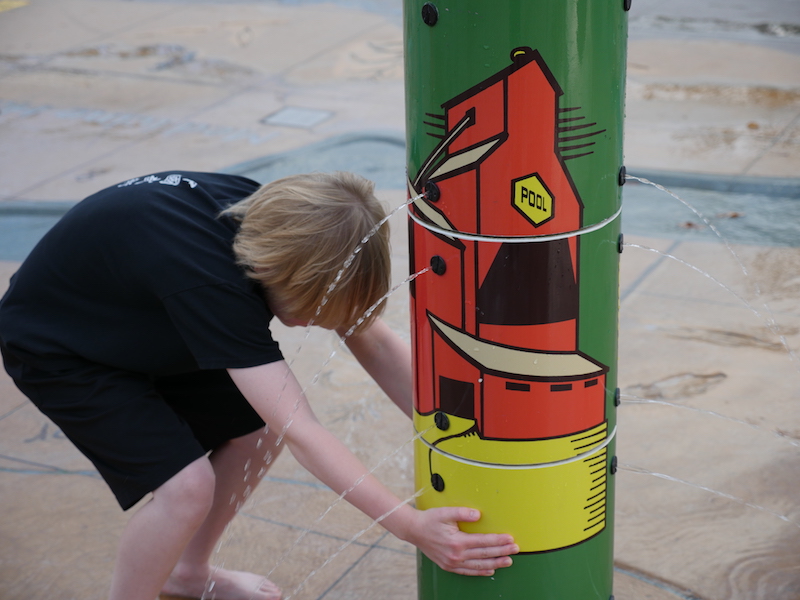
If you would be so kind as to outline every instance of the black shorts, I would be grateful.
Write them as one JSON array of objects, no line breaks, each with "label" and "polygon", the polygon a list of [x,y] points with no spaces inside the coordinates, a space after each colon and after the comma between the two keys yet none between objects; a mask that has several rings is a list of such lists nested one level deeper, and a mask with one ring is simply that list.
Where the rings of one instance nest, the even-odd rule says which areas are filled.
[{"label": "black shorts", "polygon": [[92,463],[109,486],[124,510],[130,508],[148,493],[156,489],[192,462],[226,441],[254,432],[266,425],[240,393],[225,370],[201,371],[184,375],[156,378],[92,364],[61,371],[44,372],[24,364],[4,351],[6,368],[18,387],[45,415],[49,417]]}]

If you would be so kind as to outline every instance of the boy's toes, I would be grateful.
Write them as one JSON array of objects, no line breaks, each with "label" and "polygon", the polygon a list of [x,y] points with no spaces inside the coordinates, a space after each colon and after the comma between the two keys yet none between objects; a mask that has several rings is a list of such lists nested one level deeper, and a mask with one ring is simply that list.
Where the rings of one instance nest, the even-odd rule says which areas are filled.
[{"label": "boy's toes", "polygon": [[219,600],[282,600],[282,593],[279,587],[264,577],[250,573],[223,569],[215,569],[209,574],[190,583],[185,581],[178,585],[174,580],[167,583],[158,600],[198,600],[202,597],[213,597]]},{"label": "boy's toes", "polygon": [[[272,582],[266,579],[264,579],[259,588],[258,591],[264,594],[264,600],[281,600],[282,596],[282,592],[279,587]],[[259,598],[261,596],[256,596]]]}]

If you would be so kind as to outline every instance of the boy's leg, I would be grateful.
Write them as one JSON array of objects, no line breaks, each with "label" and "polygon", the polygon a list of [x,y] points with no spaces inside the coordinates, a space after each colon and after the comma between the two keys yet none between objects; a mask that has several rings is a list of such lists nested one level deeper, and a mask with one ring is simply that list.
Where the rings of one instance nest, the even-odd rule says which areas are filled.
[{"label": "boy's leg", "polygon": [[283,447],[277,445],[277,435],[260,430],[251,434],[228,441],[211,453],[210,460],[216,479],[213,503],[205,519],[185,548],[162,591],[166,594],[199,599],[213,580],[215,597],[224,600],[252,599],[257,600],[276,600],[281,597],[279,588],[263,577],[248,573],[213,568],[210,564],[210,559],[227,525],[266,472]]},{"label": "boy's leg", "polygon": [[214,489],[214,472],[208,459],[203,457],[191,463],[153,492],[153,497],[135,513],[125,527],[119,546],[110,595],[110,600],[154,600],[186,545],[205,519],[212,504]]}]

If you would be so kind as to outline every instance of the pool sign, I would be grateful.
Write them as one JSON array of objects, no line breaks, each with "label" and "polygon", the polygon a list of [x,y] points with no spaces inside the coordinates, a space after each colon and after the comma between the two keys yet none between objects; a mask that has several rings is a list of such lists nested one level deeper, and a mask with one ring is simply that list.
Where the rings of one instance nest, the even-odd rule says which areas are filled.
[{"label": "pool sign", "polygon": [[536,228],[554,217],[554,200],[555,200],[537,173],[512,182],[512,200],[514,207],[522,213]]}]

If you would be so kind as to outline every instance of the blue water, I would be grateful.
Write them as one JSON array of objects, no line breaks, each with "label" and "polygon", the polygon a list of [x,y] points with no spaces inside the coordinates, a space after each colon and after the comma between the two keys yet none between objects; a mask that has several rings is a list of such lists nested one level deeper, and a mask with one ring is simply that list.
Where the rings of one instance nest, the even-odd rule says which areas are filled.
[{"label": "blue water", "polygon": [[717,230],[729,243],[738,244],[776,246],[800,246],[800,199],[796,198],[749,193],[745,194],[685,188],[670,188],[672,192],[690,204],[701,216],[696,214],[677,200],[662,191],[649,186],[628,181],[623,189],[622,232],[661,238],[718,241]]},{"label": "blue water", "polygon": [[[800,246],[800,182],[782,180],[781,185],[770,185],[770,179],[755,183],[696,176],[663,174],[663,181],[656,173],[648,176],[657,183],[678,184],[670,189],[693,207],[702,218],[667,193],[629,179],[623,188],[622,232],[650,237],[720,242],[714,228],[730,243],[769,246]],[[351,170],[375,182],[378,190],[404,190],[406,181],[404,140],[396,135],[379,133],[341,136],[291,152],[264,157],[222,169],[223,172],[241,174],[263,183],[286,175],[314,171]],[[38,241],[75,202],[16,202],[0,204],[0,261],[22,261]],[[766,193],[736,193],[730,189],[764,189]],[[710,189],[679,187],[681,183],[689,181]]]}]

